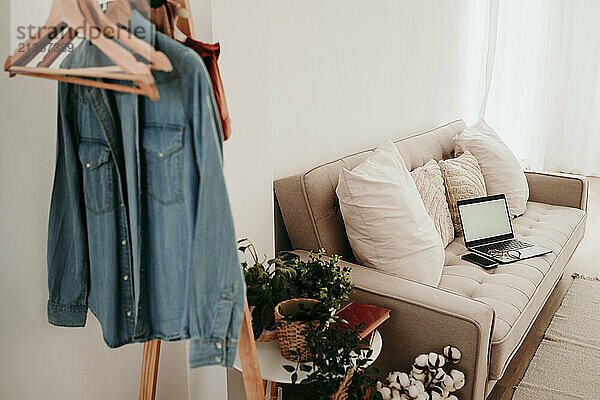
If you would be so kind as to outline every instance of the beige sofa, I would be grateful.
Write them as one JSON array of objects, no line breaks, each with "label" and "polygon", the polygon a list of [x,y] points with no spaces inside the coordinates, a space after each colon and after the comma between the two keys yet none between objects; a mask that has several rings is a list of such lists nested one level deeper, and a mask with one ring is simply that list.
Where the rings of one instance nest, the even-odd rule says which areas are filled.
[{"label": "beige sofa", "polygon": [[[585,232],[588,182],[583,177],[561,174],[526,172],[531,195],[525,214],[513,220],[515,235],[553,250],[551,254],[486,270],[461,260],[460,256],[467,252],[459,236],[447,247],[443,276],[437,288],[397,277],[352,263],[352,279],[356,286],[353,299],[390,308],[392,317],[380,328],[384,341],[384,348],[376,364],[385,372],[393,370],[408,370],[417,354],[439,350],[449,343],[464,352],[460,367],[467,375],[467,385],[461,390],[459,398],[481,400],[489,394],[496,381],[500,379],[564,271],[566,265]],[[346,234],[335,191],[340,168],[354,168],[372,153],[371,149],[318,166],[304,173],[273,182],[276,196],[291,248],[306,256],[306,250],[325,249],[328,254],[339,254],[349,261],[355,261]],[[429,131],[406,137],[395,142],[411,170],[432,159],[450,159],[453,148],[453,138],[465,128],[464,121],[458,120]]]}]

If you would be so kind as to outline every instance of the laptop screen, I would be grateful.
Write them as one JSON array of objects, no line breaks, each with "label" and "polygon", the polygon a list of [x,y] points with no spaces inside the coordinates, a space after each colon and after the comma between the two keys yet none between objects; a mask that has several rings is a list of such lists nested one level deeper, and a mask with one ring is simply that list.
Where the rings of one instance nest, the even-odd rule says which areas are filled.
[{"label": "laptop screen", "polygon": [[467,204],[458,204],[465,239],[465,243],[473,242],[482,243],[487,239],[503,236],[502,240],[508,235],[512,237],[512,228],[504,196],[492,196],[488,199],[475,200],[475,202],[467,201]]}]

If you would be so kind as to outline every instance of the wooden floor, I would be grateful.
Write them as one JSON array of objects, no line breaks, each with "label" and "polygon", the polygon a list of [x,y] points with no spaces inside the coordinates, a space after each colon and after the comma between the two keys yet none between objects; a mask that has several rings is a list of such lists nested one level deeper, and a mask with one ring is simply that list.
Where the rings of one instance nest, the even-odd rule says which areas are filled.
[{"label": "wooden floor", "polygon": [[590,178],[590,191],[588,207],[588,216],[586,233],[584,238],[573,255],[567,266],[565,273],[552,294],[525,340],[523,344],[509,365],[503,377],[497,384],[486,400],[510,400],[518,384],[522,379],[529,364],[534,355],[553,316],[560,305],[564,296],[570,287],[572,282],[571,274],[575,272],[592,276],[600,276],[600,233],[600,178]]}]

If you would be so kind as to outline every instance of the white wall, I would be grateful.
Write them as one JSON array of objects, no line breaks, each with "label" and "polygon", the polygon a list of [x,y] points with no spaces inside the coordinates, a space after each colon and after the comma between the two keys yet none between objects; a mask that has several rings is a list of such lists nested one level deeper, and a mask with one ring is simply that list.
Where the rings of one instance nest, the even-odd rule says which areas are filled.
[{"label": "white wall", "polygon": [[472,32],[482,26],[486,2],[456,1],[412,1],[380,0],[376,2],[339,0],[309,0],[301,2],[271,1],[272,76],[271,80],[272,122],[274,145],[274,177],[279,178],[303,171],[313,166],[352,152],[375,146],[387,138],[396,138],[460,118],[473,119],[479,103],[480,44],[469,39]]},{"label": "white wall", "polygon": [[[273,146],[270,115],[269,31],[268,0],[245,1],[233,0],[212,1],[213,19],[213,39],[221,43],[222,49],[219,63],[232,119],[232,136],[225,144],[225,169],[230,199],[238,237],[248,237],[253,241],[260,253],[272,255],[274,251],[272,187]],[[232,399],[243,398],[243,388],[240,374],[232,371],[229,375],[229,392]],[[214,397],[218,399],[226,397]]]}]

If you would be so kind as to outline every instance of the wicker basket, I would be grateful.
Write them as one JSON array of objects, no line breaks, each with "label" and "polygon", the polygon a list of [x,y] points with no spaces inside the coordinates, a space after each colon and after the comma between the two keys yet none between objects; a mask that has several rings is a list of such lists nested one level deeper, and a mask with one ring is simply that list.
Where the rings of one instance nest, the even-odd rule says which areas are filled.
[{"label": "wicker basket", "polygon": [[269,342],[273,341],[277,339],[277,332],[275,331],[264,330],[261,334],[258,339],[255,340],[258,342]]},{"label": "wicker basket", "polygon": [[[311,322],[299,322],[301,321],[289,322],[285,321],[284,316],[299,311],[298,304],[314,305],[320,302],[318,300],[302,298],[297,298],[284,301],[278,304],[275,308],[275,317],[277,328],[277,336],[279,341],[280,351],[284,358],[291,361],[307,361],[310,355],[305,335],[303,333]],[[295,355],[290,354],[290,351],[295,351]]]}]

